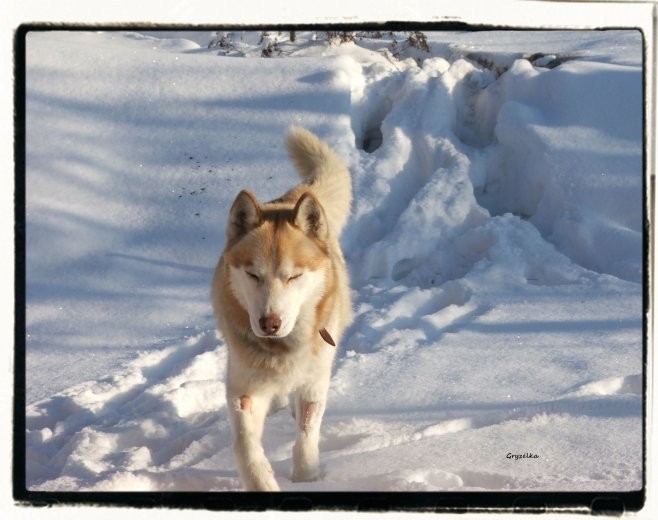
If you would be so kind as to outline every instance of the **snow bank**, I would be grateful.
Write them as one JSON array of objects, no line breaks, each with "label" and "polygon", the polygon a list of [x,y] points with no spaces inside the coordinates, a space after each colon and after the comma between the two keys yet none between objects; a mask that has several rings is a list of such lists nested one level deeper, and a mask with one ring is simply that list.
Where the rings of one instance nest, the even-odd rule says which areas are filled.
[{"label": "snow bank", "polygon": [[[298,42],[281,41],[284,59],[230,58],[202,45],[207,35],[43,32],[28,35],[27,76],[27,487],[34,490],[239,490],[223,393],[226,350],[214,331],[208,299],[209,278],[223,244],[226,213],[237,191],[248,186],[263,200],[280,194],[297,180],[285,156],[282,135],[291,123],[309,127],[331,143],[350,164],[356,201],[342,240],[354,287],[355,318],[338,353],[321,443],[322,477],[311,484],[290,481],[294,424],[286,410],[267,418],[265,447],[283,490],[633,490],[642,487],[642,172],[641,38],[634,32],[496,32],[431,34],[424,62],[415,50],[394,60],[385,40],[330,45],[301,34]],[[254,35],[243,35],[240,49],[225,54],[260,55]]]},{"label": "snow bank", "polygon": [[479,199],[494,214],[512,212],[530,220],[545,236],[576,263],[592,270],[639,282],[642,278],[642,214],[643,204],[642,149],[642,83],[641,69],[610,64],[569,62],[545,73],[536,71],[528,61],[518,60],[498,84],[485,90],[476,101],[476,107],[484,105],[483,111],[491,111],[490,103],[500,107],[492,129],[497,145],[491,153],[495,168],[490,168]]}]

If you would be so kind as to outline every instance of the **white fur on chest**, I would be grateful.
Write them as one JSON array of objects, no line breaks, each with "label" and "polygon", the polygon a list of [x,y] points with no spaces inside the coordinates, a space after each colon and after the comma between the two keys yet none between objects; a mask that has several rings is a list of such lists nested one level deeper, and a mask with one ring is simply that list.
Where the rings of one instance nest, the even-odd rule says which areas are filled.
[{"label": "white fur on chest", "polygon": [[313,353],[310,344],[288,354],[282,354],[286,358],[279,369],[253,367],[245,363],[242,358],[229,347],[228,374],[227,383],[230,391],[231,381],[240,381],[242,389],[249,393],[260,392],[271,395],[279,395],[291,393],[299,388],[311,386],[316,382],[330,377],[335,351],[335,347],[324,343],[317,354]]}]

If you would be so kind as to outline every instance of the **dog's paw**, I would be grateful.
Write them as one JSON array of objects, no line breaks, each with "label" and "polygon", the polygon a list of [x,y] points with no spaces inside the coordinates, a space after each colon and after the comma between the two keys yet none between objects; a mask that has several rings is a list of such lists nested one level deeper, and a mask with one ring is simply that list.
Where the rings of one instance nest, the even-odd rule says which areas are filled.
[{"label": "dog's paw", "polygon": [[281,490],[274,476],[274,473],[268,461],[262,461],[260,462],[254,462],[248,465],[242,479],[245,490],[250,491],[263,491],[272,492]]},{"label": "dog's paw", "polygon": [[307,469],[293,469],[292,482],[309,482],[318,480],[320,476],[319,468],[315,468],[311,470]]},{"label": "dog's paw", "polygon": [[317,450],[313,449],[307,451],[301,450],[298,443],[293,450],[293,465],[292,482],[303,482],[314,481],[318,479],[320,474],[320,468]]}]

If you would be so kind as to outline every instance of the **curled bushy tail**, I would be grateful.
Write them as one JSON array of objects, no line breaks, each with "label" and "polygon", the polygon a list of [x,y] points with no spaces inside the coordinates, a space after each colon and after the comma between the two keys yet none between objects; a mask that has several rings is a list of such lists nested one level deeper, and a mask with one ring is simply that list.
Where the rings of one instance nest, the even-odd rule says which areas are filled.
[{"label": "curled bushy tail", "polygon": [[286,144],[289,155],[300,175],[304,184],[308,185],[323,207],[333,233],[339,236],[346,222],[350,209],[352,197],[352,189],[350,173],[344,162],[330,146],[320,139],[313,133],[301,127],[293,127],[288,130]]}]

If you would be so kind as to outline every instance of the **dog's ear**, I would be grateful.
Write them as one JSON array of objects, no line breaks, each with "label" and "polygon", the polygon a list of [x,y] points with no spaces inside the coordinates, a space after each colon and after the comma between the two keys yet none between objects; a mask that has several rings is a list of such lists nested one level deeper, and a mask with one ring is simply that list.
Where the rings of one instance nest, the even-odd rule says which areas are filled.
[{"label": "dog's ear", "polygon": [[308,192],[301,196],[296,205],[294,211],[294,223],[308,235],[318,239],[324,241],[328,238],[328,226],[326,216],[321,205],[314,195]]},{"label": "dog's ear", "polygon": [[230,210],[227,228],[227,237],[229,242],[240,238],[259,225],[261,221],[261,212],[259,203],[253,194],[247,190],[243,190],[237,196]]}]

